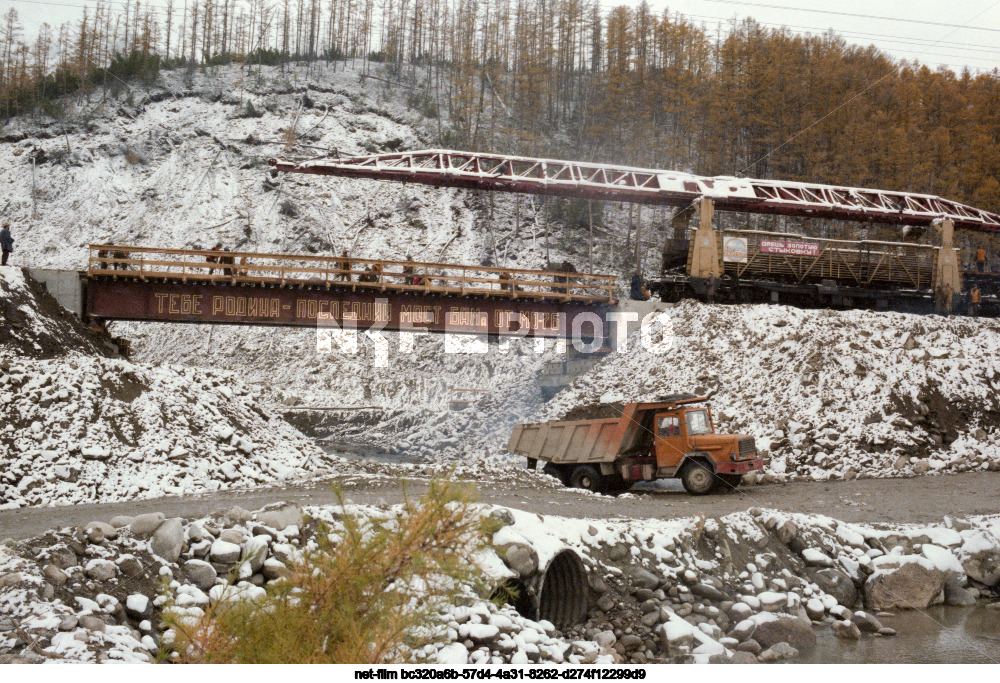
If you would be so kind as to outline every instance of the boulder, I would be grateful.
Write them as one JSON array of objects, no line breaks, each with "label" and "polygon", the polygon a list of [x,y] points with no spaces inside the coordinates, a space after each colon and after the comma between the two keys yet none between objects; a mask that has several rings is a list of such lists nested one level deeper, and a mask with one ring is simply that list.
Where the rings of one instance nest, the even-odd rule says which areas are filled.
[{"label": "boulder", "polygon": [[202,591],[210,590],[215,585],[218,574],[214,567],[209,563],[199,560],[189,560],[183,566],[189,580]]},{"label": "boulder", "polygon": [[68,579],[68,576],[64,570],[54,564],[47,564],[43,570],[43,574],[48,582],[57,587],[64,586]]},{"label": "boulder", "polygon": [[136,518],[132,517],[133,516],[119,515],[111,518],[110,525],[115,528],[119,529],[130,526]]},{"label": "boulder", "polygon": [[224,542],[238,545],[242,545],[246,539],[246,534],[240,529],[225,529],[219,534],[218,539]]},{"label": "boulder", "polygon": [[861,632],[876,633],[884,628],[880,621],[874,616],[863,611],[856,611],[851,617],[851,621],[858,627]]},{"label": "boulder", "polygon": [[279,503],[266,506],[256,513],[257,521],[265,525],[280,531],[290,526],[301,525],[304,513],[302,507],[295,503]]},{"label": "boulder", "polygon": [[49,550],[49,558],[53,564],[60,568],[65,570],[78,564],[79,560],[75,552],[66,546],[55,546]]},{"label": "boulder", "polygon": [[104,632],[106,628],[106,623],[99,617],[92,615],[86,615],[79,617],[78,626],[89,631],[100,632]]},{"label": "boulder", "polygon": [[284,574],[287,570],[286,565],[280,561],[274,558],[268,558],[264,563],[261,572],[265,579],[271,581],[275,580]]},{"label": "boulder", "polygon": [[759,615],[759,617],[767,616],[771,618],[756,618],[757,626],[753,633],[753,638],[765,649],[770,648],[779,643],[783,642],[800,651],[808,649],[814,646],[816,642],[816,636],[810,624],[795,617],[781,614],[774,615]]},{"label": "boulder", "polygon": [[601,631],[594,636],[594,642],[602,648],[611,648],[616,644],[617,639],[613,631],[608,630],[606,631]]},{"label": "boulder", "polygon": [[96,581],[106,581],[112,579],[117,575],[118,569],[114,563],[108,560],[102,559],[93,559],[84,567],[84,572],[87,577]]},{"label": "boulder", "polygon": [[728,636],[742,642],[751,638],[756,628],[756,623],[750,619],[746,619],[736,624],[736,626],[729,632]]},{"label": "boulder", "polygon": [[626,572],[635,586],[641,588],[656,589],[660,583],[660,578],[648,571],[640,567],[633,566],[628,568]]},{"label": "boulder", "polygon": [[835,636],[842,639],[853,640],[858,640],[861,636],[861,632],[857,624],[848,620],[838,620],[831,623],[831,628]]},{"label": "boulder", "polygon": [[127,577],[134,578],[143,575],[144,568],[141,562],[133,555],[127,554],[119,557],[116,561],[119,571]]},{"label": "boulder", "polygon": [[691,592],[695,595],[714,601],[719,602],[726,599],[725,594],[717,588],[707,583],[698,583],[691,587]]},{"label": "boulder", "polygon": [[248,563],[252,573],[256,573],[263,567],[264,563],[268,556],[268,549],[271,538],[265,535],[259,535],[253,537],[244,544],[242,559]]},{"label": "boulder", "polygon": [[693,628],[682,622],[672,621],[662,625],[658,631],[662,648],[668,657],[682,656],[690,653],[693,643]]},{"label": "boulder", "polygon": [[924,609],[930,605],[944,602],[945,574],[937,569],[925,567],[921,562],[908,561],[890,569],[881,569],[867,579],[863,590],[865,607],[871,610],[912,609]]},{"label": "boulder", "polygon": [[150,542],[150,551],[170,563],[174,563],[178,560],[184,544],[184,532],[182,520],[176,517],[163,522],[155,531]]},{"label": "boulder", "polygon": [[132,521],[129,526],[132,536],[140,538],[150,537],[165,520],[165,515],[160,512],[137,515]]},{"label": "boulder", "polygon": [[125,610],[128,616],[137,621],[141,621],[147,619],[152,615],[153,607],[152,603],[147,596],[140,594],[132,594],[126,599]]},{"label": "boulder", "polygon": [[510,543],[504,550],[504,559],[507,565],[522,578],[528,578],[537,572],[539,560],[537,552],[528,545],[520,543]]},{"label": "boulder", "polygon": [[213,543],[210,553],[211,561],[223,564],[234,564],[238,562],[240,558],[242,550],[240,546],[234,543],[228,542],[220,539]]},{"label": "boulder", "polygon": [[852,609],[857,600],[857,590],[854,583],[846,573],[837,569],[829,568],[821,569],[808,569],[807,573],[812,580],[822,590],[836,599],[839,604]]},{"label": "boulder", "polygon": [[962,562],[962,566],[969,578],[987,586],[997,586],[1000,582],[1000,548],[993,547],[976,551],[968,555]]},{"label": "boulder", "polygon": [[780,642],[761,653],[759,660],[763,662],[773,662],[793,658],[798,656],[800,651],[786,642]]}]

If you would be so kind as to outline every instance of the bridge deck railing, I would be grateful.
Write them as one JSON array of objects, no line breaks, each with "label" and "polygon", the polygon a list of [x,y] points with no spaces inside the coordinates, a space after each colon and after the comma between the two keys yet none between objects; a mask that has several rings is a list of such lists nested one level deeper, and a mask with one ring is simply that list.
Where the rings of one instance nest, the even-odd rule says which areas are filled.
[{"label": "bridge deck railing", "polygon": [[369,259],[339,256],[295,255],[251,252],[175,249],[113,245],[89,245],[88,277],[132,278],[186,282],[263,285],[268,286],[320,286],[324,288],[386,290],[409,292],[571,301],[586,303],[615,303],[616,298],[616,275],[475,266],[427,262]]}]

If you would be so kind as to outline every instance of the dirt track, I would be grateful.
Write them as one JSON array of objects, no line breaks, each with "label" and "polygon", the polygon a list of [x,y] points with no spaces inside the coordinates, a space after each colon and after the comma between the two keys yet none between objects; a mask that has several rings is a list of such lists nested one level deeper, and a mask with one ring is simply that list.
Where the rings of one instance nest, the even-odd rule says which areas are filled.
[{"label": "dirt track", "polygon": [[[944,515],[960,516],[1000,513],[1000,472],[930,476],[906,479],[879,479],[824,482],[807,482],[751,487],[734,494],[691,497],[671,481],[668,489],[639,490],[618,499],[544,485],[477,482],[480,500],[546,514],[589,518],[634,517],[673,518],[701,513],[715,517],[755,506],[824,514],[846,521],[865,522],[939,522]],[[181,498],[165,498],[109,504],[42,508],[27,508],[0,512],[0,538],[28,538],[55,527],[85,524],[96,519],[106,521],[118,514],[132,515],[159,510],[169,516],[199,516],[237,505],[252,510],[274,501],[289,500],[305,505],[339,502],[329,481],[287,487],[213,493]],[[401,481],[386,478],[364,479],[353,477],[338,482],[345,497],[357,503],[399,502],[403,497]],[[424,491],[427,480],[414,479],[404,483],[411,496]]]}]

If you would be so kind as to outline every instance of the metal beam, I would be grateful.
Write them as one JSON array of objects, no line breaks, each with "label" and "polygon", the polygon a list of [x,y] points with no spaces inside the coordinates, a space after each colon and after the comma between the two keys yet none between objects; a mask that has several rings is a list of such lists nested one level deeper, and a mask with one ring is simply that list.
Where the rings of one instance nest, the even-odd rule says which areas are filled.
[{"label": "metal beam", "polygon": [[[360,290],[353,292],[322,287],[273,287],[242,284],[165,282],[139,279],[91,277],[87,284],[86,313],[95,318],[124,320],[303,327],[338,327],[362,331],[370,329],[486,334],[492,336],[567,337],[572,333],[575,316],[587,315],[589,321],[600,320],[602,329],[598,331],[606,339],[606,306],[523,299],[469,297]],[[576,323],[585,338],[594,333],[594,324]]]},{"label": "metal beam", "polygon": [[448,150],[424,150],[346,158],[319,158],[296,162],[280,159],[268,160],[274,171],[409,182],[426,185],[686,207],[704,195],[713,199],[716,210],[908,225],[928,225],[945,218],[951,219],[957,228],[989,232],[1000,231],[1000,215],[931,195],[784,181],[720,177],[702,177],[675,171]]}]

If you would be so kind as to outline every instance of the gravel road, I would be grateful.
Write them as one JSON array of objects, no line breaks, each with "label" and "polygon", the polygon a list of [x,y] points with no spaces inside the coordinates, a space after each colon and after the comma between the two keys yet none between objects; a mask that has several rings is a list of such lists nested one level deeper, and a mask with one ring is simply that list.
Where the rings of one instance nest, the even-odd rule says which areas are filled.
[{"label": "gravel road", "polygon": [[[874,479],[822,482],[801,482],[749,487],[733,494],[693,497],[685,493],[675,481],[661,482],[662,488],[645,487],[618,498],[600,496],[572,489],[553,488],[543,479],[537,484],[500,481],[475,481],[479,500],[541,513],[572,517],[605,518],[621,517],[666,519],[700,514],[719,516],[757,506],[789,511],[825,514],[848,522],[909,523],[940,521],[945,515],[960,516],[1000,513],[1000,472],[984,472],[899,479]],[[117,503],[0,511],[0,538],[27,538],[57,527],[80,525],[122,514],[129,515],[160,511],[169,516],[197,517],[236,505],[252,510],[274,501],[294,501],[303,505],[337,503],[339,499],[333,488],[338,484],[345,499],[364,504],[401,502],[404,488],[409,495],[418,495],[426,489],[426,480],[352,476],[338,480],[328,480],[283,487],[253,489]]]}]

